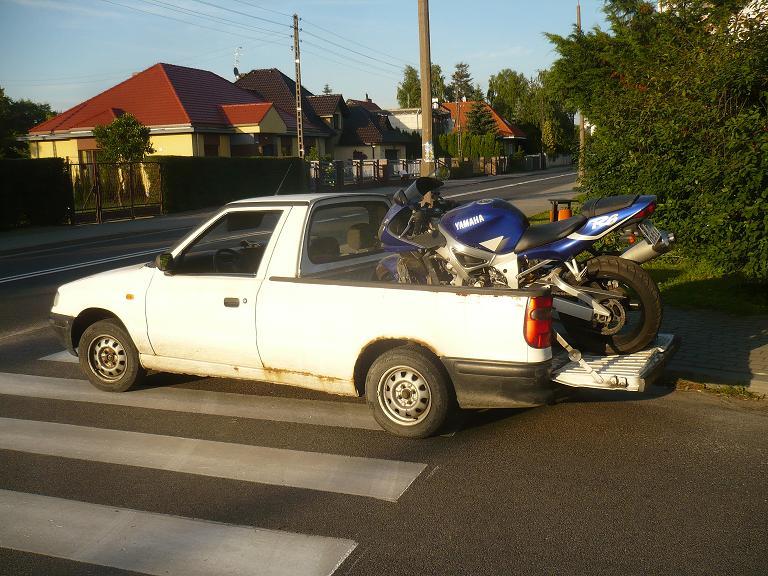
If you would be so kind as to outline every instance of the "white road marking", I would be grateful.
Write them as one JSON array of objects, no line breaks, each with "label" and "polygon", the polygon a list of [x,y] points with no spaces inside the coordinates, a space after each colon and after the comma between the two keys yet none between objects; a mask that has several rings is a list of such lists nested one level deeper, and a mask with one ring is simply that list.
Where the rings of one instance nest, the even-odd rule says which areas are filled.
[{"label": "white road marking", "polygon": [[0,284],[28,279],[87,267],[143,256],[154,254],[159,254],[162,249],[154,249],[152,250],[144,251],[86,262],[68,265],[39,271],[31,272],[3,278],[0,278]]},{"label": "white road marking", "polygon": [[78,357],[72,355],[67,351],[65,350],[40,358],[40,360],[45,361],[50,361],[72,363],[78,363],[79,361]]},{"label": "white road marking", "polygon": [[513,183],[494,187],[454,194],[444,194],[443,196],[447,198],[454,198],[471,195],[480,194],[486,192],[519,186],[526,184],[544,181],[575,175],[577,172],[568,172],[570,173],[559,174],[559,175]]},{"label": "white road marking", "polygon": [[427,464],[282,449],[151,434],[18,419],[0,418],[0,448],[15,451],[185,473],[211,477],[368,497],[395,502],[424,470]]},{"label": "white road marking", "polygon": [[211,574],[278,576],[328,576],[336,570],[355,548],[356,544],[353,540],[298,534],[249,526],[235,525],[81,502],[33,494],[0,490],[0,546],[12,549],[153,575],[176,576],[207,576]]},{"label": "white road marking", "polygon": [[[97,390],[84,380],[67,379],[17,374],[0,373],[0,394],[121,406],[231,417],[372,430],[380,430],[367,405],[357,403],[273,397],[168,387],[138,390],[117,394]],[[77,358],[63,352],[76,363]]]},{"label": "white road marking", "polygon": [[49,329],[49,324],[46,322],[25,327],[21,329],[14,332],[6,333],[0,333],[0,340],[3,340],[11,338],[25,335],[44,330],[45,329]]}]

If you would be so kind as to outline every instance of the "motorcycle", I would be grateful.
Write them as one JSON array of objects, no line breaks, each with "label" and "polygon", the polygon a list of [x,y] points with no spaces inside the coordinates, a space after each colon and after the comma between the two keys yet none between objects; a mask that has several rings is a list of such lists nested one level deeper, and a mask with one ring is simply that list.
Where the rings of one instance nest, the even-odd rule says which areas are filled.
[{"label": "motorcycle", "polygon": [[[584,203],[578,216],[532,227],[525,215],[511,203],[501,199],[483,199],[460,205],[440,195],[441,180],[421,176],[406,189],[398,191],[379,229],[379,237],[385,250],[395,252],[378,263],[376,273],[377,279],[404,283],[502,288],[551,287],[554,308],[572,343],[580,349],[603,355],[632,353],[647,347],[655,338],[661,323],[662,308],[659,290],[650,276],[640,265],[668,251],[674,242],[674,234],[657,229],[649,218],[656,208],[656,197],[647,195],[624,195],[590,200]],[[618,254],[596,249],[598,242],[618,232],[630,242],[629,248]]]}]

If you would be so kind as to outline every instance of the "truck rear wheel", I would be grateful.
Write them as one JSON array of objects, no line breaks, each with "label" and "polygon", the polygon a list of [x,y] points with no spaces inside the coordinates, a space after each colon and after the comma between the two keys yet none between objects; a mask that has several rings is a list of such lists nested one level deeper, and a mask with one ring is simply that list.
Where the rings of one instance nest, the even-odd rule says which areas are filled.
[{"label": "truck rear wheel", "polygon": [[120,323],[112,319],[105,319],[94,323],[85,330],[80,338],[78,350],[80,365],[92,385],[101,390],[112,392],[125,392],[143,379],[146,373],[139,361],[139,354],[127,332]]},{"label": "truck rear wheel", "polygon": [[425,438],[437,432],[444,423],[454,406],[454,402],[449,381],[442,367],[437,360],[415,346],[408,345],[395,348],[384,353],[375,360],[368,372],[366,380],[366,394],[367,402],[378,424],[387,431],[398,436],[414,438]]}]

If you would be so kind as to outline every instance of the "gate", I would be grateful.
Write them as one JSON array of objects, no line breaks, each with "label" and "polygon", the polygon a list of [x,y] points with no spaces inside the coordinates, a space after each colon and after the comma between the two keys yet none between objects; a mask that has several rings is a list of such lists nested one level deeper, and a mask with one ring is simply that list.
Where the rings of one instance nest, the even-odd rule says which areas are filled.
[{"label": "gate", "polygon": [[161,174],[160,164],[156,162],[143,162],[115,163],[98,162],[92,163],[68,164],[74,195],[74,223],[100,222],[162,214]]}]

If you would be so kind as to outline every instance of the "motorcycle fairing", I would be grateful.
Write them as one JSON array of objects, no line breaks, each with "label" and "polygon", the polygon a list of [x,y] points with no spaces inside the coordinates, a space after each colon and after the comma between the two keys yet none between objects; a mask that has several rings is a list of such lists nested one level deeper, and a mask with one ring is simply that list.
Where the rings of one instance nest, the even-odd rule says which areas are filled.
[{"label": "motorcycle fairing", "polygon": [[500,199],[485,199],[472,202],[454,209],[446,213],[441,220],[441,227],[452,237],[463,245],[493,253],[504,253],[511,252],[523,233],[530,225],[526,217],[520,210],[510,203]]},{"label": "motorcycle fairing", "polygon": [[588,219],[582,227],[560,240],[524,251],[518,254],[531,260],[554,260],[563,261],[568,260],[587,249],[598,240],[630,220],[639,212],[651,205],[657,199],[654,195],[639,196],[633,204],[622,209],[602,214]]}]

